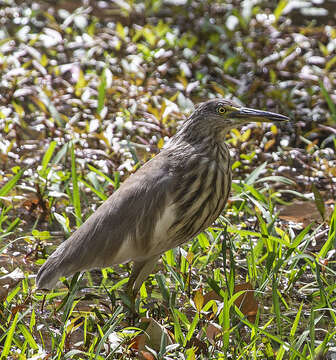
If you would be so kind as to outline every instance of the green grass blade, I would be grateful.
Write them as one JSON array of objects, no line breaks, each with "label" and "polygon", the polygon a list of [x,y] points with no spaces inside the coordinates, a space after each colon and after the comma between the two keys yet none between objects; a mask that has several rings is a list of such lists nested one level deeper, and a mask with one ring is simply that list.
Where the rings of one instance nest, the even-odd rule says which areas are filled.
[{"label": "green grass blade", "polygon": [[223,307],[222,312],[223,316],[222,318],[223,338],[223,350],[225,354],[228,350],[230,338],[230,310],[228,298],[228,293],[229,292],[225,291],[225,295],[223,299]]},{"label": "green grass blade", "polygon": [[99,341],[96,352],[96,357],[98,356],[101,349],[106,341],[106,340],[110,334],[116,327],[120,322],[123,318],[118,316],[122,313],[122,306],[119,306],[113,314],[112,316],[107,323],[102,330],[103,333],[105,330],[105,334],[101,337],[100,343]]},{"label": "green grass blade", "polygon": [[86,187],[90,188],[90,190],[96,194],[101,200],[105,201],[107,198],[107,196],[103,193],[96,189],[91,185],[87,182],[81,178],[79,179]]},{"label": "green grass blade", "polygon": [[57,143],[56,141],[52,141],[49,146],[42,160],[42,168],[40,173],[43,178],[45,178],[46,174],[46,170],[49,163],[52,157],[56,147]]},{"label": "green grass blade", "polygon": [[68,145],[66,142],[61,148],[55,155],[52,161],[53,164],[58,164],[61,160],[65,161],[66,156],[68,149]]},{"label": "green grass blade", "polygon": [[0,197],[3,196],[7,195],[14,187],[18,181],[21,177],[24,171],[24,170],[21,169],[18,173],[11,178],[0,190]]},{"label": "green grass blade", "polygon": [[179,318],[176,312],[177,311],[176,309],[172,309],[172,312],[174,320],[174,335],[176,342],[182,345],[183,345],[184,340],[184,336],[182,331]]},{"label": "green grass blade", "polygon": [[114,180],[113,180],[101,171],[92,166],[93,165],[88,164],[87,167],[92,171],[98,175],[102,177],[107,181],[113,185],[115,187],[116,187],[115,182]]},{"label": "green grass blade", "polygon": [[255,183],[260,183],[260,182],[264,183],[267,181],[279,182],[288,185],[294,185],[296,184],[295,181],[292,180],[286,177],[277,175],[273,175],[271,176],[267,176],[256,180]]},{"label": "green grass blade", "polygon": [[301,354],[297,350],[287,343],[286,343],[277,336],[274,335],[264,329],[259,327],[245,319],[245,316],[240,310],[237,306],[234,306],[235,310],[239,317],[242,322],[249,327],[255,329],[255,330],[257,334],[259,333],[263,335],[281,345],[283,345],[290,350],[291,353],[296,355],[299,359],[306,360],[306,357]]},{"label": "green grass blade", "polygon": [[273,274],[272,291],[273,309],[276,317],[276,321],[278,329],[278,332],[281,336],[282,331],[281,324],[281,322],[280,303],[277,288],[278,290],[278,285],[276,277],[277,276]]},{"label": "green grass blade", "polygon": [[16,287],[7,294],[6,301],[5,300],[6,305],[11,303],[11,302],[15,297],[21,290],[21,286],[19,283]]},{"label": "green grass blade", "polygon": [[164,354],[166,353],[167,341],[167,334],[163,331],[162,330],[160,345],[159,357],[162,358],[163,358]]},{"label": "green grass blade", "polygon": [[100,78],[100,84],[98,90],[98,105],[97,110],[98,114],[100,114],[104,106],[105,101],[106,87],[106,76],[105,69],[104,69]]},{"label": "green grass blade", "polygon": [[32,309],[30,320],[29,327],[30,332],[32,332],[34,327],[36,324],[36,314],[34,309]]},{"label": "green grass blade", "polygon": [[191,327],[189,326],[191,325],[189,320],[186,315],[182,312],[176,309],[174,309],[175,315],[182,321],[183,325],[187,328]]},{"label": "green grass blade", "polygon": [[309,327],[310,341],[310,347],[311,351],[313,351],[315,347],[315,308],[311,308],[310,317]]},{"label": "green grass blade", "polygon": [[0,359],[8,359],[8,354],[9,356],[11,346],[13,339],[13,337],[15,332],[16,326],[18,320],[19,312],[17,312],[12,323],[10,328],[7,334],[5,342]]},{"label": "green grass blade", "polygon": [[331,218],[328,236],[328,238],[327,240],[321,249],[318,255],[319,258],[324,258],[329,251],[336,245],[336,207],[335,207]]},{"label": "green grass blade", "polygon": [[119,188],[120,184],[120,174],[117,170],[117,172],[114,172],[114,187],[116,191]]},{"label": "green grass blade", "polygon": [[169,295],[170,293],[168,288],[166,284],[165,278],[163,274],[157,274],[156,273],[155,278],[157,282],[164,300],[168,303],[169,303]]},{"label": "green grass blade", "polygon": [[328,345],[327,345],[330,341],[336,337],[336,331],[334,331],[334,332],[326,334],[324,339],[322,343],[321,343],[314,349],[316,354],[321,355],[323,355],[327,347],[328,349]]},{"label": "green grass blade", "polygon": [[322,94],[324,97],[326,101],[328,106],[331,113],[332,120],[335,122],[336,122],[336,107],[334,103],[329,94],[324,86],[322,81],[320,80],[319,79],[319,83],[321,90]]},{"label": "green grass blade", "polygon": [[302,302],[297,313],[294,321],[290,331],[290,335],[291,341],[294,341],[294,338],[296,331],[297,330],[300,318],[303,306],[303,304]]},{"label": "green grass blade", "polygon": [[311,228],[313,225],[313,223],[311,223],[297,235],[292,243],[291,242],[290,248],[297,248],[301,243],[305,237],[309,232]]},{"label": "green grass blade", "polygon": [[286,351],[284,346],[282,344],[277,352],[276,360],[282,360],[284,356]]},{"label": "green grass blade", "polygon": [[259,177],[262,173],[266,167],[267,163],[265,162],[259,166],[254,170],[253,170],[251,174],[248,175],[245,179],[245,183],[248,185],[252,185]]},{"label": "green grass blade", "polygon": [[321,194],[315,185],[314,183],[312,186],[312,190],[314,194],[314,200],[317,208],[323,220],[325,219],[325,206],[324,201],[321,195]]},{"label": "green grass blade", "polygon": [[199,316],[197,313],[194,317],[187,334],[185,338],[184,346],[186,346],[187,342],[190,340],[193,335],[197,325],[199,321]]},{"label": "green grass blade", "polygon": [[78,178],[76,168],[76,162],[74,150],[74,146],[72,143],[71,148],[71,171],[73,187],[73,198],[72,198],[75,211],[76,221],[76,225],[79,226],[82,224],[81,206],[80,202],[80,198],[78,182]]},{"label": "green grass blade", "polygon": [[288,0],[282,0],[280,1],[279,1],[278,5],[274,11],[273,13],[275,17],[276,23],[283,12],[288,3]]},{"label": "green grass blade", "polygon": [[39,94],[40,99],[44,104],[47,108],[50,114],[55,121],[59,127],[64,128],[65,126],[65,122],[53,103],[52,102],[48,96],[40,87],[36,87],[37,90]]},{"label": "green grass blade", "polygon": [[8,226],[6,230],[7,233],[10,232],[16,228],[17,226],[21,221],[21,219],[19,218],[15,218]]},{"label": "green grass blade", "polygon": [[18,324],[18,328],[21,332],[25,339],[28,343],[31,349],[37,350],[38,348],[38,346],[31,333],[27,328],[26,326],[22,324]]}]

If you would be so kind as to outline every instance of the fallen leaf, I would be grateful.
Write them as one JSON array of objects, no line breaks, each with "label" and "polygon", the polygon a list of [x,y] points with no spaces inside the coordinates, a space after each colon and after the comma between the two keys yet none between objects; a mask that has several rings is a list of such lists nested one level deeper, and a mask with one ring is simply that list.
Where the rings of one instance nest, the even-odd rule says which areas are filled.
[{"label": "fallen leaf", "polygon": [[209,323],[206,329],[206,335],[210,343],[211,343],[214,345],[217,339],[216,339],[222,332],[221,326],[216,323],[211,323],[213,322]]},{"label": "fallen leaf", "polygon": [[166,341],[167,345],[171,345],[172,341],[167,330],[156,321],[152,318],[143,318],[139,321],[142,323],[149,323],[144,333],[137,336],[132,340],[131,348],[139,351],[144,350],[146,344],[150,348],[156,350],[154,351],[159,351],[161,346],[161,339],[163,332],[166,336]]},{"label": "fallen leaf", "polygon": [[208,303],[209,301],[213,300],[218,301],[222,301],[222,297],[219,295],[213,290],[211,291],[210,291],[204,295],[204,305]]},{"label": "fallen leaf", "polygon": [[155,357],[150,352],[146,351],[143,351],[143,350],[139,352],[139,359],[142,360],[155,360]]},{"label": "fallen leaf", "polygon": [[[316,206],[315,201],[299,201],[290,205],[282,207],[280,211],[279,218],[283,220],[290,221],[296,223],[301,223],[305,227],[306,227],[313,222],[322,223],[323,220],[319,211]],[[330,217],[332,209],[331,206],[326,206],[326,210],[325,217],[327,219]],[[328,201],[324,204],[328,205]]]},{"label": "fallen leaf", "polygon": [[201,289],[197,290],[194,296],[193,300],[196,308],[198,312],[199,313],[200,313],[203,307],[204,301],[204,297],[202,293],[202,289],[200,288]]},{"label": "fallen leaf", "polygon": [[239,284],[235,285],[234,289],[234,293],[240,292],[245,290],[244,294],[240,295],[235,301],[235,305],[240,309],[243,314],[247,316],[248,320],[251,322],[255,322],[256,316],[258,309],[258,304],[254,296],[254,290],[252,286],[248,281],[247,283]]},{"label": "fallen leaf", "polygon": [[131,345],[130,347],[135,350],[140,350],[145,348],[146,339],[146,335],[145,334],[141,334],[132,339]]},{"label": "fallen leaf", "polygon": [[200,354],[207,355],[208,351],[207,344],[196,337],[192,337],[188,342],[186,347],[189,348],[194,347],[196,356],[197,355],[202,355]]},{"label": "fallen leaf", "polygon": [[[241,310],[244,315],[246,315],[249,321],[254,322],[258,309],[258,304],[254,297],[254,290],[251,284],[248,281],[247,283],[239,284],[235,285],[234,289],[234,293],[241,291],[246,290],[246,292],[238,297],[235,302],[235,305]],[[204,295],[204,306],[208,302],[212,300],[218,301],[222,301],[222,297],[214,291],[211,291]]]}]

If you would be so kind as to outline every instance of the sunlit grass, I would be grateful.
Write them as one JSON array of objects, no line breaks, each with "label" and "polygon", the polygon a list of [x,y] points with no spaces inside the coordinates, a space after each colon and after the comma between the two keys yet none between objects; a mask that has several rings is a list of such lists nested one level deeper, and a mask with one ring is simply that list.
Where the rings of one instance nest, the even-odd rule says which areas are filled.
[{"label": "sunlit grass", "polygon": [[[336,210],[331,210],[335,191],[335,136],[331,126],[336,116],[332,86],[335,75],[333,50],[334,34],[330,28],[288,26],[282,15],[287,2],[281,0],[273,12],[260,4],[242,8],[242,2],[193,1],[193,9],[149,0],[141,10],[148,18],[140,16],[137,7],[141,2],[118,2],[117,22],[108,10],[101,11],[99,20],[82,6],[68,15],[17,6],[14,2],[6,2],[0,44],[0,151],[0,359],[245,359],[304,359],[331,358],[336,351],[336,269],[335,264]],[[140,290],[135,306],[139,316],[130,313],[130,300],[124,289],[131,269],[129,264],[76,275],[51,292],[35,291],[35,273],[60,241],[68,237],[129,175],[161,148],[190,110],[192,103],[214,96],[234,98],[248,105],[277,110],[293,118],[285,130],[274,126],[233,129],[226,139],[232,151],[233,182],[230,200],[224,213],[213,226],[182,247],[166,252]],[[318,214],[305,224],[282,219],[278,212],[299,198],[314,202]]]}]

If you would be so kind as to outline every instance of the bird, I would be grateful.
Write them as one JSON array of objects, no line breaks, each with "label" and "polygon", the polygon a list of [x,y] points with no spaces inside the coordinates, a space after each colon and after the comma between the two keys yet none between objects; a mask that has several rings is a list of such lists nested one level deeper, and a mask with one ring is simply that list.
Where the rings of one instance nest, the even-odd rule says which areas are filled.
[{"label": "bird", "polygon": [[68,277],[77,272],[116,265],[133,261],[133,268],[127,284],[128,288],[135,297],[142,284],[153,270],[161,255],[168,250],[177,247],[190,240],[215,222],[226,205],[231,187],[232,177],[230,153],[225,141],[227,135],[230,130],[250,122],[280,122],[290,120],[287,116],[271,112],[244,107],[230,100],[216,98],[198,104],[193,112],[183,123],[175,135],[170,138],[160,152],[125,180],[121,186],[65,241],[50,255],[39,270],[36,279],[37,289],[49,290],[55,287],[59,277]]}]

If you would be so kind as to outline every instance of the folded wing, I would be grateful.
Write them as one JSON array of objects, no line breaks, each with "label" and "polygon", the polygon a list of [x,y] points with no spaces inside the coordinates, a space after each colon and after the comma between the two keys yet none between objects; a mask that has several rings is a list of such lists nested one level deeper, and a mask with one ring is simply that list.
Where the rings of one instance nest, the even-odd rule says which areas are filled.
[{"label": "folded wing", "polygon": [[151,257],[151,252],[153,245],[153,236],[157,236],[157,223],[162,222],[166,223],[164,228],[168,229],[174,219],[171,211],[167,211],[172,193],[175,187],[175,181],[169,170],[167,161],[161,161],[161,154],[159,154],[126,180],[116,192],[108,199],[64,242],[56,249],[39,270],[36,281],[38,288],[49,289],[54,287],[59,277],[63,276],[67,277],[78,271],[100,268],[133,260],[137,262],[144,261]]}]

